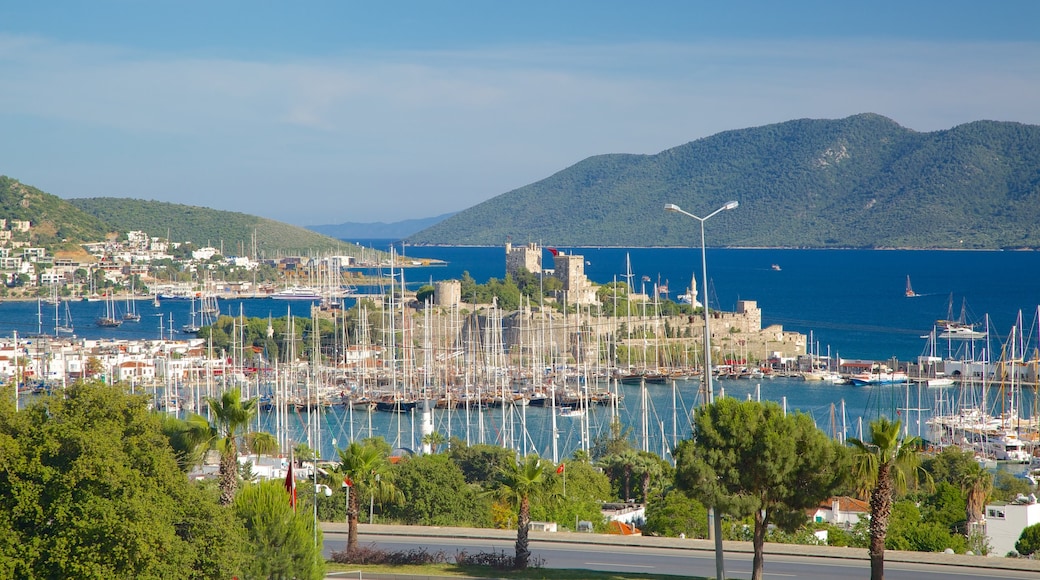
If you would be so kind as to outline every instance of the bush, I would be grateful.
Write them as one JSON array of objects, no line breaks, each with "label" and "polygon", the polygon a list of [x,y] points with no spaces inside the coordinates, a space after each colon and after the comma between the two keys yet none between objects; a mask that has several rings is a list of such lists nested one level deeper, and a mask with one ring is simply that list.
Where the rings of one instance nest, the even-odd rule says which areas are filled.
[{"label": "bush", "polygon": [[[515,555],[508,554],[504,551],[480,552],[473,554],[469,554],[463,551],[456,553],[455,560],[456,564],[463,566],[483,567],[501,570],[514,569],[516,560]],[[540,568],[544,563],[544,558],[532,557],[528,563],[528,567]]]},{"label": "bush", "polygon": [[389,551],[370,546],[358,546],[355,550],[332,551],[331,560],[335,563],[365,565],[424,565],[445,563],[448,559],[443,551],[431,553],[423,548],[404,551]]},{"label": "bush", "polygon": [[1019,539],[1015,545],[1015,550],[1020,554],[1024,556],[1029,556],[1035,553],[1040,547],[1040,524],[1034,524],[1023,529]]}]

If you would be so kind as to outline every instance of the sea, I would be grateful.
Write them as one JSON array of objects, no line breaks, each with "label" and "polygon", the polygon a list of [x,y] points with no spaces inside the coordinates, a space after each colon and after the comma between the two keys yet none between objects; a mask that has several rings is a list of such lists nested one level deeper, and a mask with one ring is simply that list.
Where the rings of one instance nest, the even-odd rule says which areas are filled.
[{"label": "sea", "polygon": [[[1040,251],[1009,251],[737,249],[708,249],[706,253],[710,308],[732,311],[740,300],[755,300],[762,310],[763,323],[808,335],[815,352],[848,360],[912,361],[936,347],[926,339],[939,320],[958,320],[990,333],[976,348],[997,360],[1014,327],[1017,352],[1034,353],[1040,344]],[[837,436],[861,436],[864,422],[883,414],[903,421],[908,434],[925,434],[925,421],[940,408],[949,408],[963,395],[959,387],[939,389],[911,385],[856,387],[780,378],[768,380],[728,380],[715,383],[728,396],[771,400],[813,416],[820,428]],[[556,251],[583,256],[587,278],[597,283],[628,281],[636,291],[651,294],[656,290],[673,300],[686,291],[695,275],[700,288],[701,250],[697,248],[556,247]],[[639,386],[619,386],[623,396],[618,413],[640,446],[667,455],[675,441],[689,435],[689,414],[698,405],[696,381],[679,381],[673,385],[648,385],[646,398]],[[551,411],[532,408],[436,411],[434,420],[437,431],[474,442],[500,443],[547,456],[554,455]],[[311,443],[325,455],[334,455],[333,439],[340,444],[359,436],[377,435],[404,449],[419,449],[417,416],[335,409],[318,417],[301,416],[294,422],[297,438],[315,438],[308,426],[320,421],[324,435]],[[394,251],[418,262],[424,257],[444,262],[438,265],[408,267],[396,276],[412,289],[437,280],[456,279],[467,273],[479,283],[505,276],[505,247],[405,246],[397,243]],[[77,337],[143,339],[166,337],[191,319],[191,301],[163,300],[156,308],[149,299],[134,304],[143,320],[113,329],[97,328],[93,322],[104,310],[103,302],[68,302]],[[64,308],[45,303],[0,301],[0,336],[53,334],[56,319],[64,319]],[[562,459],[606,430],[612,410],[594,405],[584,417],[556,417],[556,454]],[[310,303],[264,299],[220,300],[220,313],[261,317],[308,316]],[[1028,388],[1015,403],[1023,417],[1033,416],[1034,397]],[[375,249],[390,250],[391,240],[349,240]],[[993,389],[989,395],[991,408],[1008,403],[1009,394]],[[546,248],[542,263],[548,266],[553,258]],[[389,280],[390,271],[368,271]],[[916,296],[905,296],[909,282]],[[377,292],[381,288],[360,288],[360,292]]]}]

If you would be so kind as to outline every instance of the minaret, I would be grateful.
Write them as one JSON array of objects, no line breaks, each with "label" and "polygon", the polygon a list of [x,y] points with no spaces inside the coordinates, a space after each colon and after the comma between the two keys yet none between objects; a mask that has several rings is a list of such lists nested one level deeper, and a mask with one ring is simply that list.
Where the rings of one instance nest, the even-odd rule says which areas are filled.
[{"label": "minaret", "polygon": [[697,298],[698,296],[698,292],[694,274],[691,273],[690,292],[690,302],[691,306],[695,308],[700,305],[700,304]]}]

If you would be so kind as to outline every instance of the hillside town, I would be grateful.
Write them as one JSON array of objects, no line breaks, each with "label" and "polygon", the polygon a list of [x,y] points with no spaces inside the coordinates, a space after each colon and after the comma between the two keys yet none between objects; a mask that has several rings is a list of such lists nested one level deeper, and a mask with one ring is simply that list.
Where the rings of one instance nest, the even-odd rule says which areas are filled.
[{"label": "hillside town", "polygon": [[[46,248],[32,245],[33,224],[29,221],[0,219],[0,295],[8,298],[46,296],[86,298],[104,294],[110,290],[121,293],[133,292],[139,295],[166,294],[186,297],[202,291],[227,297],[245,296],[266,297],[291,284],[316,284],[319,277],[331,284],[337,280],[328,280],[328,272],[339,273],[340,282],[348,283],[352,278],[350,268],[389,266],[389,261],[385,253],[358,247],[357,255],[287,256],[265,259],[250,255],[226,255],[223,248],[171,241],[139,231],[128,231],[125,237],[112,236],[109,240],[82,245],[83,252],[74,258],[55,255]],[[219,269],[220,278],[212,274]]]}]

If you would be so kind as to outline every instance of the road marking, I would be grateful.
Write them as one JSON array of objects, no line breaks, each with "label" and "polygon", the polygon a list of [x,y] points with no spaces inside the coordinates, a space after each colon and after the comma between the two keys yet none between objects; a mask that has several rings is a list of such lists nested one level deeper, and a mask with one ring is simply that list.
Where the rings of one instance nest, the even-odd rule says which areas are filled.
[{"label": "road marking", "polygon": [[586,562],[585,565],[611,566],[625,567],[636,568],[654,568],[654,565],[638,565],[634,564],[612,563],[590,562]]}]

